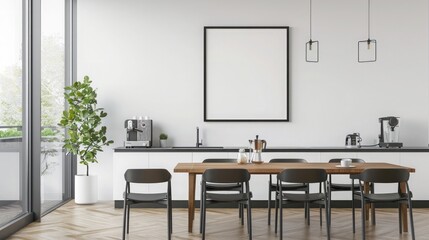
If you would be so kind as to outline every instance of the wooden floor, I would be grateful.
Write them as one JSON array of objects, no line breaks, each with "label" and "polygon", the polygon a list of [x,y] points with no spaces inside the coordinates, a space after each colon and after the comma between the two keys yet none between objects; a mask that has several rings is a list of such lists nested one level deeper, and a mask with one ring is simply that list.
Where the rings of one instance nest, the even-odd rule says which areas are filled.
[{"label": "wooden floor", "polygon": [[[120,239],[122,231],[122,209],[114,209],[112,202],[99,203],[95,205],[75,205],[72,201],[44,217],[40,223],[32,223],[9,239],[47,239],[51,240],[66,239]],[[167,234],[166,213],[165,209],[131,209],[131,224],[128,239],[166,239]],[[236,209],[209,209],[207,219],[207,239],[219,239],[223,240],[248,239],[245,226],[240,225]],[[318,210],[312,210],[312,226],[305,226],[302,209],[285,209],[284,239],[304,239],[313,240],[326,239],[325,227],[319,227]],[[387,240],[398,239],[411,239],[411,233],[399,234],[398,225],[398,217],[396,209],[377,209],[377,226],[367,225],[367,239]],[[360,228],[360,214],[357,214],[357,223],[356,234],[352,234],[351,215],[351,209],[333,209],[332,216],[332,239],[361,239]],[[195,220],[194,227],[195,232],[191,234],[187,232],[187,209],[173,209],[173,239],[201,239],[199,232],[199,222]],[[274,224],[267,226],[267,209],[255,208],[253,212],[253,229],[254,239],[278,239],[278,235],[274,234]],[[415,209],[414,214],[417,239],[429,239],[429,209]],[[198,209],[196,215],[197,220],[199,216]]]}]

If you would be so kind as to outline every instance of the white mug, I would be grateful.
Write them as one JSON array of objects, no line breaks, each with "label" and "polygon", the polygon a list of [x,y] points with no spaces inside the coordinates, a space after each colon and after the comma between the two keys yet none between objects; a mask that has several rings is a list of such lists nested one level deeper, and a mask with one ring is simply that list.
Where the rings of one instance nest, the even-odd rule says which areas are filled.
[{"label": "white mug", "polygon": [[350,167],[352,162],[352,160],[350,159],[342,159],[340,163],[341,163],[341,167]]}]

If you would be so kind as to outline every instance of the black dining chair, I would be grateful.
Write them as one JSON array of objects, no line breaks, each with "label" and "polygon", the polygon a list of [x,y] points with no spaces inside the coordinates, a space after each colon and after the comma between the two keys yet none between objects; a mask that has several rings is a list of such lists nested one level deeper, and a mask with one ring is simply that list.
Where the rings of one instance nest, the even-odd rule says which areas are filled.
[{"label": "black dining chair", "polygon": [[[286,169],[277,175],[277,179],[280,189],[278,197],[279,198],[280,214],[280,239],[283,239],[283,205],[290,203],[302,202],[307,203],[307,205],[311,203],[318,204],[325,207],[326,213],[326,221],[327,239],[330,240],[330,205],[329,194],[327,188],[327,172],[323,169]],[[323,186],[323,193],[283,193],[283,186],[280,182],[293,183],[300,183],[305,184],[318,183]]]},{"label": "black dining chair", "polygon": [[[245,169],[207,169],[204,173],[202,177],[202,191],[203,195],[202,200],[202,208],[201,212],[202,216],[202,239],[205,240],[206,218],[206,209],[208,204],[225,203],[235,203],[242,204],[246,205],[247,209],[247,226],[249,238],[251,240],[252,238],[251,203],[251,199],[252,195],[250,191],[249,184],[250,176],[249,172]],[[245,186],[245,191],[236,193],[218,193],[208,192],[207,187],[207,183],[229,184],[234,183],[239,183]]]},{"label": "black dining chair", "polygon": [[[207,191],[211,192],[230,191],[235,191],[241,193],[243,193],[243,185],[240,183],[225,183],[221,184],[217,183],[213,183],[207,182],[206,187]],[[203,160],[203,163],[237,163],[237,159],[229,158],[211,158]],[[241,218],[242,224],[244,224],[244,220],[242,217],[244,211],[243,207],[240,203],[239,206],[239,218]],[[203,197],[203,192],[201,189],[201,194],[200,198],[202,201]],[[202,215],[200,212],[200,223],[202,222]],[[200,233],[202,233],[202,224],[200,224],[200,229]],[[201,206],[200,209],[201,211]]]},{"label": "black dining chair", "polygon": [[[399,221],[399,233],[402,233],[401,204],[407,204],[409,209],[410,223],[411,227],[412,239],[415,240],[414,224],[411,199],[412,197],[412,193],[409,188],[408,182],[409,178],[409,171],[406,169],[366,169],[360,174],[351,176],[359,180],[359,192],[354,192],[353,197],[358,199],[361,201],[362,223],[362,239],[365,240],[366,231],[365,226],[366,217],[365,204],[370,203],[398,203]],[[387,184],[389,183],[398,185],[398,191],[391,193],[365,193],[361,182],[374,183],[380,183]],[[401,182],[406,185],[406,192],[401,192],[400,187]],[[356,211],[353,207],[352,212]]]},{"label": "black dining chair", "polygon": [[[275,232],[277,232],[277,223],[278,213],[277,196],[279,193],[279,187],[276,182],[272,182],[272,174],[269,175],[268,190],[268,225],[270,225],[271,221],[271,213],[272,203],[271,205],[272,197],[272,192],[275,192],[275,223],[276,227]],[[283,187],[283,191],[302,191],[308,193],[309,189],[308,185],[300,183],[296,184],[288,184],[282,183]],[[272,159],[268,162],[273,163],[307,163],[307,161],[303,159],[293,158],[274,158],[276,159]],[[305,216],[307,219],[309,209],[307,205],[305,204]]]},{"label": "black dining chair", "polygon": [[[167,206],[168,235],[168,239],[171,240],[172,228],[172,208],[171,185],[171,175],[169,171],[165,169],[128,169],[124,174],[126,185],[124,195],[124,207],[123,230],[123,234],[122,239],[125,239],[125,231],[128,235],[129,231],[130,219],[130,206],[134,204],[143,203],[155,203]],[[146,184],[163,183],[167,182],[167,192],[163,193],[139,193],[131,192],[130,183]]]},{"label": "black dining chair", "polygon": [[[329,198],[332,199],[331,196],[332,196],[332,192],[345,191],[350,191],[353,200],[353,195],[354,191],[359,191],[359,186],[352,183],[355,181],[353,177],[351,177],[351,182],[349,183],[336,183],[332,182],[332,176],[333,175],[329,174],[328,186],[330,195]],[[365,161],[359,158],[350,158],[352,162],[352,164],[355,163],[365,163]],[[342,159],[344,158],[335,158],[329,160],[329,163],[336,163],[340,164]],[[375,220],[375,209],[373,205],[371,209],[372,213],[372,219]],[[355,212],[354,214],[354,210],[352,213],[353,225],[354,227]],[[370,186],[371,192],[373,192],[374,186],[372,183]],[[354,208],[355,201],[351,200],[352,208]],[[353,226],[353,233],[355,233],[355,229]],[[321,213],[321,208],[320,211]]]}]

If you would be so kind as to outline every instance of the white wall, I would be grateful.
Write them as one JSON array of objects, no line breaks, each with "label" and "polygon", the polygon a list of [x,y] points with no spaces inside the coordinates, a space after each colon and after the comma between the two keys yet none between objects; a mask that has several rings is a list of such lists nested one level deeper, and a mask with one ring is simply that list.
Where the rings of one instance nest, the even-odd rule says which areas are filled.
[{"label": "white wall", "polygon": [[[308,1],[290,0],[180,0],[127,0],[87,0],[78,2],[78,78],[89,75],[98,89],[100,107],[104,107],[109,114],[106,123],[108,127],[109,136],[115,140],[115,146],[121,146],[124,139],[123,120],[131,116],[148,115],[154,120],[154,131],[155,141],[161,131],[167,133],[175,145],[195,145],[195,126],[203,128],[205,145],[244,146],[257,134],[268,141],[268,146],[343,146],[346,133],[360,132],[365,144],[375,143],[378,133],[378,117],[392,115],[401,117],[402,123],[400,140],[407,146],[428,146],[428,111],[429,107],[428,60],[428,2],[424,0],[405,1],[399,0],[382,0],[372,1],[372,36],[378,41],[378,59],[377,63],[357,64],[357,41],[366,39],[366,1],[325,0],[313,1],[313,40],[320,40],[320,64],[305,63],[305,43],[308,39]],[[277,123],[203,123],[203,25],[248,26],[273,25],[290,26],[290,112],[291,122]],[[100,199],[111,199],[112,149],[108,148],[100,156],[100,164],[92,167],[94,173],[100,175]]]}]

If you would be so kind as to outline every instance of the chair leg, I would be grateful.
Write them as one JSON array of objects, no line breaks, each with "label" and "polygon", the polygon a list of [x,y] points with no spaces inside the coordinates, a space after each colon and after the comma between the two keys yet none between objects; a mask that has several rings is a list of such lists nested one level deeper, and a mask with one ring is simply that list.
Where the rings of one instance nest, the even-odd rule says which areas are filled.
[{"label": "chair leg", "polygon": [[330,240],[330,210],[328,202],[328,200],[325,195],[325,211],[326,211],[325,215],[326,223],[327,235],[327,239]]},{"label": "chair leg", "polygon": [[275,193],[275,232],[277,235],[278,219],[278,206],[279,208],[278,203],[279,203],[277,191]]},{"label": "chair leg", "polygon": [[365,202],[362,196],[361,201],[361,209],[362,215],[361,213],[362,219],[361,218],[362,224],[362,240],[365,240],[365,235],[366,231],[365,227],[366,221],[365,206]]},{"label": "chair leg", "polygon": [[268,225],[270,225],[271,219],[271,184],[269,184],[268,191],[268,202],[267,206],[268,210]]},{"label": "chair leg", "polygon": [[280,208],[279,206],[280,212],[280,224],[279,222],[280,228],[280,240],[284,239],[283,238],[283,209],[282,204],[283,206],[282,196],[279,196],[279,202]]},{"label": "chair leg", "polygon": [[128,203],[127,212],[127,234],[129,234],[130,219],[130,206]]},{"label": "chair leg", "polygon": [[[372,219],[372,225],[376,225],[376,217],[375,208],[375,204],[373,204],[375,203],[371,204],[371,211],[372,217],[371,215]],[[375,185],[373,182],[370,187],[371,194],[372,193],[376,193],[374,192],[375,190]]]},{"label": "chair leg", "polygon": [[352,219],[353,229],[353,233],[355,233],[355,205],[354,192],[352,188],[352,202],[351,200],[352,208]]},{"label": "chair leg", "polygon": [[171,202],[168,198],[167,203],[167,213],[168,227],[167,232],[168,230],[168,240],[171,240],[172,226],[172,220],[171,213],[172,215],[171,208]]},{"label": "chair leg", "polygon": [[205,240],[205,232],[206,218],[206,214],[205,199],[203,199],[202,202],[202,208],[201,212],[202,216],[201,226],[202,234],[202,239]]},{"label": "chair leg", "polygon": [[415,236],[414,223],[413,216],[412,205],[411,200],[412,199],[408,198],[408,205],[409,209],[410,223],[411,231],[412,235],[412,239],[415,240]]},{"label": "chair leg", "polygon": [[203,204],[203,190],[201,189],[200,204],[200,234],[202,233],[202,229],[203,215],[203,210],[202,212]]},{"label": "chair leg", "polygon": [[124,200],[124,209],[123,224],[123,230],[122,239],[125,240],[125,233],[127,222],[127,202],[128,201]]},{"label": "chair leg", "polygon": [[[244,225],[244,216],[241,217],[241,225]],[[243,208],[245,207],[243,204],[241,204]],[[247,206],[246,206],[247,207]]]},{"label": "chair leg", "polygon": [[249,236],[249,240],[252,240],[252,223],[251,206],[251,202],[249,198],[247,205],[247,211],[248,209],[247,217],[248,215],[247,219],[248,231]]},{"label": "chair leg", "polygon": [[[238,203],[240,204],[238,204],[239,214],[239,218],[243,218],[244,217],[243,214],[244,216],[243,212],[244,214],[243,208],[243,204]],[[242,194],[244,192],[244,188],[242,184],[240,193]]]}]

